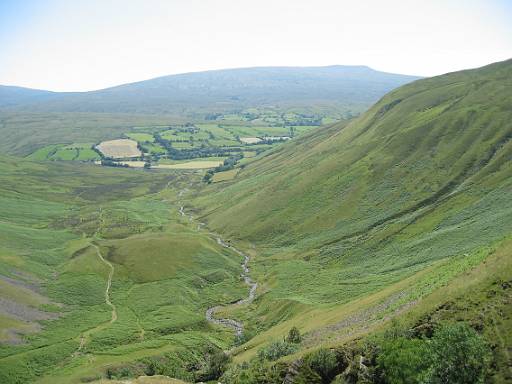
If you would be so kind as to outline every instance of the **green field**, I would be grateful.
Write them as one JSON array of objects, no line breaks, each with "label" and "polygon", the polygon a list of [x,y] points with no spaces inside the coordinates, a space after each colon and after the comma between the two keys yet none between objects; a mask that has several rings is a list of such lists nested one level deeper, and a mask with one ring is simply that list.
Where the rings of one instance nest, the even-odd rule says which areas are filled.
[{"label": "green field", "polygon": [[146,133],[129,132],[125,134],[127,137],[140,143],[146,143],[144,142],[153,143],[154,139],[153,135]]},{"label": "green field", "polygon": [[100,158],[99,154],[92,149],[93,144],[91,143],[84,144],[76,143],[77,144],[64,145],[60,144],[47,146],[42,148],[27,156],[28,159],[41,161],[45,160],[82,161],[90,161],[99,160]]}]

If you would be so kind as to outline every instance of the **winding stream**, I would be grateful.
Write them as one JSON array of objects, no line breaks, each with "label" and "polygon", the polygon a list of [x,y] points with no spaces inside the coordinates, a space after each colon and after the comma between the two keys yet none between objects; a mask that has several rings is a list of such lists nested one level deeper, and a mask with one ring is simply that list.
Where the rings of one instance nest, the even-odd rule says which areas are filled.
[{"label": "winding stream", "polygon": [[[214,306],[207,309],[205,316],[207,321],[213,324],[221,325],[233,329],[237,337],[241,336],[244,329],[243,323],[229,318],[216,318],[215,313],[219,310],[228,306],[234,306],[248,304],[254,300],[256,291],[258,285],[257,282],[253,281],[250,276],[250,270],[248,265],[250,261],[250,256],[225,241],[217,234],[210,232],[208,233],[214,238],[220,246],[231,250],[243,257],[243,263],[241,264],[242,270],[241,276],[246,284],[249,288],[248,296],[231,304]],[[180,206],[179,212],[181,216],[186,217],[187,215],[184,210],[184,206]],[[199,223],[197,228],[198,230],[206,224],[203,223]],[[192,215],[188,215],[190,221],[194,220],[193,219]]]}]

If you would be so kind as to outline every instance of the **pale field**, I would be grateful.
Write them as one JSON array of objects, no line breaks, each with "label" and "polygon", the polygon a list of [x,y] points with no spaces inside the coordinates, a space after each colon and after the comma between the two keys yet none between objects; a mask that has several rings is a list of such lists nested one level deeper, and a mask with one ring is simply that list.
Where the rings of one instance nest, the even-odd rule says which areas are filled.
[{"label": "pale field", "polygon": [[260,138],[256,137],[240,137],[240,141],[247,144],[254,144],[258,143],[262,141]]},{"label": "pale field", "polygon": [[105,156],[113,158],[117,158],[138,157],[142,155],[140,151],[137,146],[137,142],[133,140],[127,139],[119,139],[115,140],[111,140],[102,142],[96,147]]}]

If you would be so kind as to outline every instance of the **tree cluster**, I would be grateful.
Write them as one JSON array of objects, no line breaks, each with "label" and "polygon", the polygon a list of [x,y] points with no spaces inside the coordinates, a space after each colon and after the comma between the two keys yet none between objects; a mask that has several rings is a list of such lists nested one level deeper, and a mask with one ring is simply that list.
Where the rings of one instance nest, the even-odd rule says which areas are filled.
[{"label": "tree cluster", "polygon": [[258,352],[258,357],[249,363],[231,366],[219,380],[224,384],[280,384],[284,383],[333,384],[463,384],[484,383],[488,373],[490,349],[481,336],[465,323],[443,325],[436,330],[431,338],[414,337],[406,331],[394,330],[360,345],[344,346],[333,348],[321,348],[290,363],[276,362],[280,357],[297,351],[298,345],[290,343],[292,339],[297,340],[298,330],[291,330],[285,339],[271,344]]}]

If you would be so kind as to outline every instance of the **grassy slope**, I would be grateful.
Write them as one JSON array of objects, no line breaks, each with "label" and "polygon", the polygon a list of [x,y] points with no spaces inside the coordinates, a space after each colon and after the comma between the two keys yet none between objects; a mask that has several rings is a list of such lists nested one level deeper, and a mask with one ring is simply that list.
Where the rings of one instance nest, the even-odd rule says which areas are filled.
[{"label": "grassy slope", "polygon": [[[391,92],[359,119],[345,127],[333,126],[282,147],[247,168],[239,175],[240,181],[212,199],[215,207],[222,206],[224,201],[232,201],[230,208],[213,214],[210,221],[213,226],[254,241],[264,238],[280,246],[295,242],[305,235],[318,238],[318,244],[354,235],[371,227],[430,203],[462,186],[481,180],[501,165],[506,166],[511,127],[509,106],[512,64],[507,62],[474,72],[468,71],[416,82]],[[268,204],[256,204],[264,199]],[[288,225],[281,225],[285,218]]]},{"label": "grassy slope", "polygon": [[[225,348],[234,336],[228,331],[209,326],[204,319],[204,312],[211,303],[231,302],[246,293],[239,279],[239,257],[217,245],[215,241],[179,219],[177,208],[168,203],[176,193],[165,187],[170,180],[179,183],[173,173],[115,169],[81,165],[38,163],[1,156],[0,189],[0,299],[7,299],[32,310],[59,312],[60,318],[51,320],[20,322],[10,315],[0,317],[0,331],[37,331],[26,328],[29,324],[42,326],[42,331],[27,334],[22,345],[0,344],[0,379],[1,383],[28,382],[44,375],[43,382],[79,382],[84,377],[95,378],[109,365],[132,361],[146,356],[159,355],[184,350],[195,351],[208,340]],[[117,322],[110,323],[111,310],[105,303],[105,288],[109,270],[89,244],[97,242],[103,254],[115,267],[110,300],[117,306]],[[80,335],[84,336],[85,343],[78,354]]]},{"label": "grassy slope", "polygon": [[[306,324],[300,314],[313,312],[315,321],[336,323],[350,312],[348,306],[380,294],[384,309],[375,304],[379,316],[408,303],[415,303],[466,270],[474,267],[488,256],[488,248],[512,233],[512,202],[510,198],[512,175],[512,113],[509,107],[512,102],[512,60],[481,68],[414,82],[389,93],[361,117],[345,126],[336,125],[319,130],[278,148],[246,167],[231,185],[211,185],[195,201],[211,228],[256,246],[259,253],[252,270],[261,282],[257,304],[236,313],[240,318],[253,319],[253,332],[264,330],[286,319],[296,319],[299,324]],[[393,300],[393,287],[407,282],[409,288],[399,287],[399,299]],[[432,268],[441,268],[433,276],[422,278]],[[268,331],[275,336],[283,334],[272,328]],[[325,315],[334,309],[332,317]]]}]

